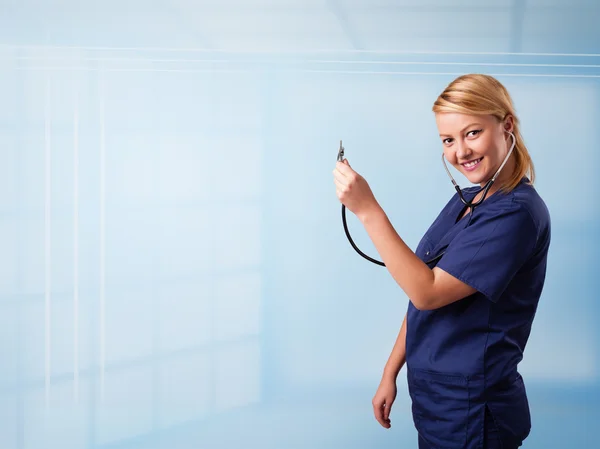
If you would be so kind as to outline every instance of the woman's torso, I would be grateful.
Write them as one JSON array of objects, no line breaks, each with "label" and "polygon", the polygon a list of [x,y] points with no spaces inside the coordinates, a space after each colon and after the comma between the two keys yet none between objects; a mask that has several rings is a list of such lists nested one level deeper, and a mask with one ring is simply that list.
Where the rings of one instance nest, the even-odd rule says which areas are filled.
[{"label": "woman's torso", "polygon": [[[514,191],[508,194],[496,193],[476,208],[473,214],[464,215],[464,206],[456,194],[446,205],[418,245],[416,254],[431,267],[438,266],[445,257],[452,258],[445,251],[460,251],[457,241],[474,246],[464,251],[472,251],[472,258],[479,267],[469,268],[472,273],[479,273],[474,280],[472,274],[468,281],[486,286],[486,276],[493,278],[498,272],[507,277],[505,289],[496,289],[497,294],[487,296],[480,292],[436,310],[419,311],[410,302],[408,307],[406,344],[409,391],[413,400],[413,413],[417,427],[423,435],[430,434],[434,445],[445,447],[472,447],[467,442],[475,443],[487,405],[496,420],[500,431],[519,440],[528,434],[530,425],[528,405],[523,381],[517,369],[527,342],[545,279],[546,259],[550,236],[549,219],[545,206],[533,188],[523,181]],[[482,254],[491,243],[486,241],[486,233],[495,233],[494,214],[512,208],[522,214],[530,214],[535,225],[528,235],[521,236],[524,242],[531,242],[532,249],[524,260],[509,273],[505,267],[512,262],[510,251],[502,252],[500,240],[491,247],[489,259]],[[478,238],[468,239],[471,225]],[[471,198],[475,189],[468,189]],[[505,285],[489,281],[490,285]]]}]

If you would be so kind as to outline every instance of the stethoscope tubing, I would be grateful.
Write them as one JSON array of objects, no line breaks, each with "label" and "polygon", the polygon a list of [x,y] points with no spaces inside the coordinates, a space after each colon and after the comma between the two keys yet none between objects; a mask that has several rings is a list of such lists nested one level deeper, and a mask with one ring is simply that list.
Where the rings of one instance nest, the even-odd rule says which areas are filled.
[{"label": "stethoscope tubing", "polygon": [[[516,143],[516,139],[513,133],[506,131],[512,137],[512,145],[506,157],[492,178],[488,180],[485,186],[475,192],[476,195],[483,190],[483,194],[479,200],[475,202],[469,201],[465,199],[461,189],[452,176],[447,166],[443,152],[442,154],[442,160],[444,167],[462,202],[472,213],[475,207],[479,206],[485,199],[491,187],[510,157],[514,149]],[[385,267],[385,263],[369,256],[360,250],[353,240],[348,229],[346,214],[346,208],[343,204],[341,209],[343,226],[346,236],[354,250],[361,256],[367,260],[377,265]],[[340,147],[338,153],[337,160],[341,162],[344,158],[344,148],[340,140]],[[443,257],[443,253],[425,262],[428,265]]]}]

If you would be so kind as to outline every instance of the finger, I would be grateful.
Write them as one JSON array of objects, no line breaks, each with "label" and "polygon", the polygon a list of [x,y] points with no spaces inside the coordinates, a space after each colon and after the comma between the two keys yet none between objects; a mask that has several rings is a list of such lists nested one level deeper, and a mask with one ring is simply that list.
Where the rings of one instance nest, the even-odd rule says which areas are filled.
[{"label": "finger", "polygon": [[391,421],[386,416],[386,410],[388,409],[387,405],[388,404],[384,405],[382,413],[382,419],[383,421],[382,426],[385,428],[390,428],[391,426]]},{"label": "finger", "polygon": [[378,402],[374,403],[374,412],[376,419],[380,424],[382,426],[385,428],[389,428],[389,421],[384,418],[384,415],[385,403],[380,401],[381,402]]},{"label": "finger", "polygon": [[385,408],[383,412],[383,416],[385,420],[389,422],[389,417],[390,415],[393,402],[394,401],[387,401],[386,404]]},{"label": "finger", "polygon": [[384,427],[385,423],[383,416],[383,410],[382,408],[383,404],[379,402],[373,402],[373,407],[374,415],[377,421]]},{"label": "finger", "polygon": [[336,179],[334,179],[335,187],[336,185],[336,190],[340,193],[342,193],[346,191],[347,189],[347,185],[344,183]]},{"label": "finger", "polygon": [[379,421],[381,425],[385,428],[390,428],[391,424],[392,423],[388,420],[390,419],[385,418],[385,414],[386,404],[383,404],[381,408],[380,409],[380,417]]},{"label": "finger", "polygon": [[347,185],[350,181],[350,179],[340,171],[337,168],[333,170],[334,179],[339,182],[343,184],[343,185]]},{"label": "finger", "polygon": [[344,162],[336,162],[336,168],[342,173],[347,176],[349,176],[355,173],[347,161],[348,160],[344,160]]}]

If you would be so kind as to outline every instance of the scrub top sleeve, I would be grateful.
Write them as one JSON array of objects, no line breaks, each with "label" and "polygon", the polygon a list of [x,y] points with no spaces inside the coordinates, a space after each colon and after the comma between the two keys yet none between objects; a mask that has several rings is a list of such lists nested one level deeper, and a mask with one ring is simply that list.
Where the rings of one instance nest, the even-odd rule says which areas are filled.
[{"label": "scrub top sleeve", "polygon": [[460,232],[452,241],[437,266],[448,273],[479,291],[493,302],[497,302],[499,298],[513,277],[532,254],[537,242],[537,227],[531,215],[527,209],[515,203],[502,210],[488,211]]}]

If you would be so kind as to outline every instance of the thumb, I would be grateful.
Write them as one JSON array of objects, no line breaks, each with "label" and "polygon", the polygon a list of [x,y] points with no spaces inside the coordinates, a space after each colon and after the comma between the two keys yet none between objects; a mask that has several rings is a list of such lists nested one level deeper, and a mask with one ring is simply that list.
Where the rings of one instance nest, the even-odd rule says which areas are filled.
[{"label": "thumb", "polygon": [[384,418],[385,420],[389,420],[389,418],[393,402],[394,401],[388,400],[386,400],[385,407],[383,412]]},{"label": "thumb", "polygon": [[350,167],[351,167],[351,166],[348,161],[348,160],[344,158],[343,163]]}]

